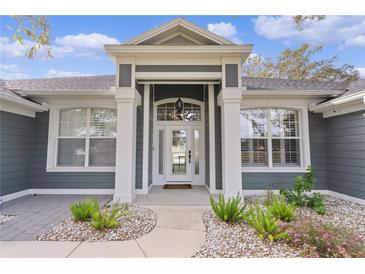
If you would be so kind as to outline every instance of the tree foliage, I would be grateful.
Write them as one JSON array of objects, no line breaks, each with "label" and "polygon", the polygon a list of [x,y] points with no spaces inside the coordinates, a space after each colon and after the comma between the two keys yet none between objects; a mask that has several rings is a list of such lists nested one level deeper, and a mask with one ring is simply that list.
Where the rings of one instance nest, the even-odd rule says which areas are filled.
[{"label": "tree foliage", "polygon": [[321,21],[326,19],[326,16],[324,15],[295,15],[297,16],[293,16],[293,20],[296,28],[297,30],[301,31],[304,29],[304,25],[306,22]]},{"label": "tree foliage", "polygon": [[13,32],[13,40],[18,42],[24,46],[26,46],[23,41],[28,40],[32,41],[32,45],[27,49],[26,56],[32,59],[36,53],[39,49],[43,47],[47,49],[47,56],[52,57],[51,53],[50,40],[50,23],[47,17],[45,16],[21,15],[23,16],[12,16],[16,22],[14,27],[8,25],[7,28]]},{"label": "tree foliage", "polygon": [[295,49],[285,49],[274,60],[270,58],[266,59],[257,55],[250,56],[243,66],[243,73],[248,76],[257,77],[280,78],[294,80],[306,80],[329,81],[350,81],[359,79],[359,73],[352,65],[346,64],[339,67],[336,66],[337,59],[336,55],[327,59],[319,60],[314,57],[322,50],[322,46],[317,46],[313,47],[304,42],[301,46]]}]

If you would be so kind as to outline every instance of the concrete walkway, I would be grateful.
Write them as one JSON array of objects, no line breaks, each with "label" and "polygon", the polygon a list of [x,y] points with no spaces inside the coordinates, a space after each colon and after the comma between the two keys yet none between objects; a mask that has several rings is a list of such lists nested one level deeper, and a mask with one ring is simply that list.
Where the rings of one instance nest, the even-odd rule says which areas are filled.
[{"label": "concrete walkway", "polygon": [[114,257],[133,258],[156,257],[191,257],[200,247],[205,238],[205,229],[202,222],[201,214],[209,208],[205,206],[159,206],[145,205],[145,207],[151,208],[157,213],[158,219],[155,229],[145,236],[136,240],[124,241],[100,242],[89,243],[87,242],[49,242],[27,241],[4,241],[0,242],[0,256],[3,257],[73,257],[83,258],[90,257]]}]

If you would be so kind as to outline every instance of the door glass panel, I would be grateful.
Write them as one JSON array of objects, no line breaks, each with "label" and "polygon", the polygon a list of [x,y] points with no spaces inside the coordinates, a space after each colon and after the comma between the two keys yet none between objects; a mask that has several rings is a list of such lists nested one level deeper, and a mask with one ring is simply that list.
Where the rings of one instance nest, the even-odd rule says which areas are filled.
[{"label": "door glass panel", "polygon": [[194,130],[194,162],[195,168],[194,166],[195,172],[195,174],[198,175],[199,173],[199,141],[199,132],[198,130]]},{"label": "door glass panel", "polygon": [[172,157],[172,173],[175,174],[186,174],[186,169],[187,147],[187,131],[185,130],[176,130],[172,131],[172,145],[171,149]]},{"label": "door glass panel", "polygon": [[159,169],[159,174],[163,174],[163,162],[164,154],[163,156],[164,150],[164,132],[163,130],[159,130],[159,143],[158,147],[159,151],[158,150],[159,160],[159,165],[158,163]]}]

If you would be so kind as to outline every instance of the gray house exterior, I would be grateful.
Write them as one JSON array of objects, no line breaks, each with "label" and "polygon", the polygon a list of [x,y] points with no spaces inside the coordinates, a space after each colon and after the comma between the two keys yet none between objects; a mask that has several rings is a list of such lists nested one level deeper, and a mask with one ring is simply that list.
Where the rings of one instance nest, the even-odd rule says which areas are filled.
[{"label": "gray house exterior", "polygon": [[179,18],[121,45],[105,45],[106,52],[116,61],[116,75],[0,81],[0,194],[2,202],[33,193],[58,194],[113,194],[115,200],[131,202],[137,194],[147,194],[151,187],[157,185],[186,183],[205,186],[212,195],[222,191],[228,197],[240,192],[244,194],[264,192],[267,188],[276,189],[292,186],[296,176],[304,174],[309,164],[314,167],[317,181],[315,188],[324,192],[361,202],[365,199],[365,81],[361,80],[351,83],[299,81],[280,79],[241,77],[241,66],[252,50],[252,45],[236,45],[183,19]]}]

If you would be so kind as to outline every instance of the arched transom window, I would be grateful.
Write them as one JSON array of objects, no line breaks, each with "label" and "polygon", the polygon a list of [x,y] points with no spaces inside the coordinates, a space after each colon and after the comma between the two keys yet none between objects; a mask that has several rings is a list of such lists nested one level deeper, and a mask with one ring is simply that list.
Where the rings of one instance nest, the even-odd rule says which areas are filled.
[{"label": "arched transom window", "polygon": [[201,121],[201,109],[200,105],[195,104],[191,103],[185,103],[184,101],[182,108],[177,108],[175,103],[171,102],[172,103],[163,103],[157,106],[157,120],[160,121]]}]

